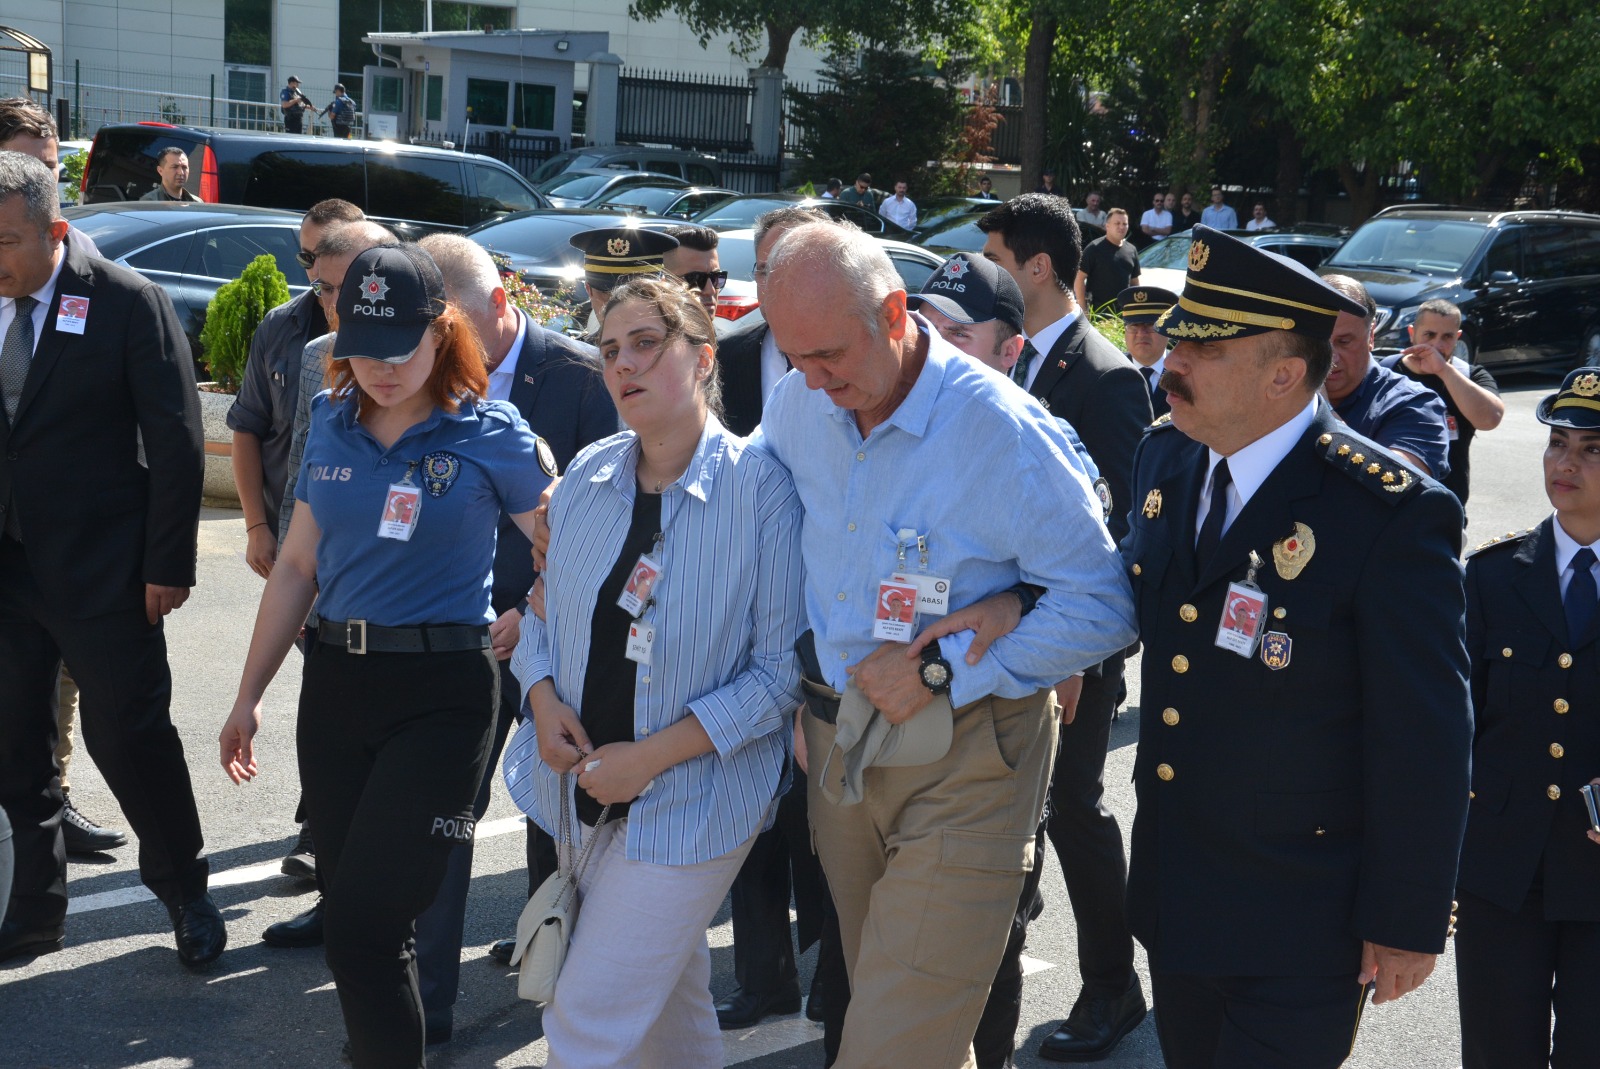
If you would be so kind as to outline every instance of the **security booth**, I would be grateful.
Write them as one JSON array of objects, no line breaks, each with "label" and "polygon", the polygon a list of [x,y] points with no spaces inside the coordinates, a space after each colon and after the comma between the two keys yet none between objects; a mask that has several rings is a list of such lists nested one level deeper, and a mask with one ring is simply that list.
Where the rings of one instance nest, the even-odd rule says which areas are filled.
[{"label": "security booth", "polygon": [[[465,140],[474,133],[492,132],[550,136],[566,147],[572,139],[574,93],[579,81],[578,64],[590,64],[588,86],[591,103],[597,93],[614,101],[619,60],[608,52],[609,33],[532,29],[485,30],[369,34],[362,38],[379,55],[379,63],[363,68],[363,107],[368,137],[420,141]],[[614,139],[614,130],[599,131],[590,126],[589,140],[604,132],[606,141]],[[614,105],[600,110],[615,115]]]}]

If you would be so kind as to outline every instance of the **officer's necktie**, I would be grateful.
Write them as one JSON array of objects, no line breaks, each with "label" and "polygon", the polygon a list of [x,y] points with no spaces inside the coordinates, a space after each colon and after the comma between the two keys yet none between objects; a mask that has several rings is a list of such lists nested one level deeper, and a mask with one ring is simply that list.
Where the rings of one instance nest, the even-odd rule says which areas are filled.
[{"label": "officer's necktie", "polygon": [[1584,547],[1575,554],[1571,563],[1574,573],[1566,592],[1564,604],[1569,634],[1569,643],[1574,646],[1581,641],[1595,613],[1597,604],[1597,587],[1592,568],[1596,560],[1596,555],[1592,549]]},{"label": "officer's necktie", "polygon": [[1022,354],[1012,370],[1013,381],[1026,388],[1029,370],[1033,361],[1038,355],[1038,351],[1029,340],[1025,339]]},{"label": "officer's necktie", "polygon": [[1147,382],[1147,389],[1153,396],[1156,382],[1156,374],[1153,368],[1149,367],[1141,367],[1140,369]]},{"label": "officer's necktie", "polygon": [[14,419],[33,354],[34,333],[32,311],[38,302],[31,296],[22,296],[15,299],[15,315],[6,333],[3,344],[0,348],[0,387],[8,420]]},{"label": "officer's necktie", "polygon": [[1212,489],[1208,511],[1198,536],[1196,552],[1198,566],[1204,567],[1218,547],[1225,529],[1228,504],[1227,491],[1232,482],[1226,459],[1219,461],[1212,475]]}]

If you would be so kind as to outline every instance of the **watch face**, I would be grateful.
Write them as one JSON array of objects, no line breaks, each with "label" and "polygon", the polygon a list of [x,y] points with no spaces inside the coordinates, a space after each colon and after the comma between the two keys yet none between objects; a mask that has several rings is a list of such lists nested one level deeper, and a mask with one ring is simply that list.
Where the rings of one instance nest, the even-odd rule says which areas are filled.
[{"label": "watch face", "polygon": [[922,666],[922,677],[926,686],[936,690],[948,684],[950,677],[949,669],[945,665],[938,663],[929,663]]}]

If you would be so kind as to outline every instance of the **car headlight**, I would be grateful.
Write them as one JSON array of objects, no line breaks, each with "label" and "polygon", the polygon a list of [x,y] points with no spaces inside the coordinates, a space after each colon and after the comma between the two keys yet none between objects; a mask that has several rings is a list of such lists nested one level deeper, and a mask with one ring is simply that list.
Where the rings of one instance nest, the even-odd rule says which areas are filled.
[{"label": "car headlight", "polygon": [[1386,329],[1380,326],[1380,330],[1389,334],[1404,334],[1415,321],[1419,306],[1412,306],[1399,311],[1388,324]]}]

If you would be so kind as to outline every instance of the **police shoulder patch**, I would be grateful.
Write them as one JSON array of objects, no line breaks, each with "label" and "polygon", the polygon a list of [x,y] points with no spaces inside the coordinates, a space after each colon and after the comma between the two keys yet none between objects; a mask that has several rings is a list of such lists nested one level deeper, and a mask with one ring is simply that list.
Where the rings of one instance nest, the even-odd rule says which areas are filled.
[{"label": "police shoulder patch", "polygon": [[552,478],[558,477],[559,472],[555,456],[552,449],[542,437],[536,437],[536,451],[540,465],[544,472]]},{"label": "police shoulder patch", "polygon": [[1113,501],[1111,492],[1107,478],[1099,477],[1094,480],[1093,488],[1102,509],[1104,519],[1109,519],[1113,510]]},{"label": "police shoulder patch", "polygon": [[1394,454],[1369,440],[1339,431],[1332,431],[1318,436],[1316,446],[1326,463],[1345,474],[1380,498],[1392,504],[1397,504],[1420,491],[1423,478]]},{"label": "police shoulder patch", "polygon": [[1518,545],[1526,538],[1536,533],[1539,528],[1535,527],[1520,531],[1514,531],[1488,539],[1467,552],[1466,559],[1470,559],[1478,554],[1496,547],[1506,547]]}]

